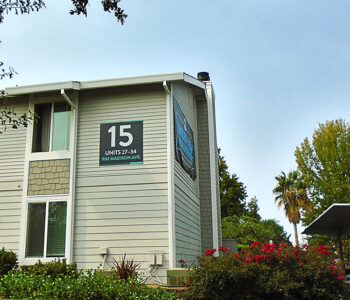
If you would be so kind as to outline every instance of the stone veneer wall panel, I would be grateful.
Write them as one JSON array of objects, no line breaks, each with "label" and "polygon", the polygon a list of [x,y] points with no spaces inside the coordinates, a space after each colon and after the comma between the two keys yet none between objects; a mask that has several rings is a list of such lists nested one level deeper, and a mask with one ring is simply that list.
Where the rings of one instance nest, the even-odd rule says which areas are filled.
[{"label": "stone veneer wall panel", "polygon": [[31,160],[29,168],[28,196],[39,195],[69,194],[70,163],[70,159],[63,159],[59,160],[32,161]]}]

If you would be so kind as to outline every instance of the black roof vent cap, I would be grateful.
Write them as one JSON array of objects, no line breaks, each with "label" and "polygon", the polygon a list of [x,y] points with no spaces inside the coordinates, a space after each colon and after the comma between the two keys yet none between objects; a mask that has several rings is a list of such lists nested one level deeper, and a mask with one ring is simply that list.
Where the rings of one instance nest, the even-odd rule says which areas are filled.
[{"label": "black roof vent cap", "polygon": [[210,81],[210,77],[208,72],[200,72],[198,73],[197,74],[197,79],[201,81]]}]

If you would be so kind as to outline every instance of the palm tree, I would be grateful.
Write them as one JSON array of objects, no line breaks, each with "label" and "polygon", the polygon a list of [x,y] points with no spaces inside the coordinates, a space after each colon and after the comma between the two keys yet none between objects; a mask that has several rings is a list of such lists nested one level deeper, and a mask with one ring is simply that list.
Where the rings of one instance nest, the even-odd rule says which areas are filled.
[{"label": "palm tree", "polygon": [[300,173],[296,171],[289,172],[287,176],[282,170],[281,175],[275,177],[277,184],[273,191],[276,196],[274,200],[278,207],[279,208],[283,206],[285,211],[285,214],[294,227],[295,243],[299,247],[297,225],[300,221],[301,217],[300,212],[302,210],[307,210],[311,208],[312,204],[307,195],[306,186],[302,178]]}]

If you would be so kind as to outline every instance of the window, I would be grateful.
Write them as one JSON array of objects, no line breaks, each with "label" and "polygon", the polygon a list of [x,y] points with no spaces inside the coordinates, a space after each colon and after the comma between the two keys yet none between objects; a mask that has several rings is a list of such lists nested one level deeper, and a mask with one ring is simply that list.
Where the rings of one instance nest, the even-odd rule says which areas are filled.
[{"label": "window", "polygon": [[33,135],[32,152],[43,152],[56,151],[69,150],[70,131],[71,115],[71,108],[67,103],[63,102],[53,102],[55,103],[36,104],[34,110],[37,117],[36,121],[34,123]]},{"label": "window", "polygon": [[66,225],[67,205],[67,201],[46,201],[48,202],[28,203],[27,237],[26,242],[26,257],[40,257],[44,258],[49,257],[65,257],[66,231]]}]

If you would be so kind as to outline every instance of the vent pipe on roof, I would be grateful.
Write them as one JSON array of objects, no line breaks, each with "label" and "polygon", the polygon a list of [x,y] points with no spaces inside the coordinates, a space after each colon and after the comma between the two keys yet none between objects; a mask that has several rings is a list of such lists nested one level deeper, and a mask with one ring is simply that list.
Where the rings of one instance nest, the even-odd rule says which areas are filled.
[{"label": "vent pipe on roof", "polygon": [[201,81],[210,81],[210,77],[208,72],[200,72],[198,73],[197,74],[197,79]]}]

